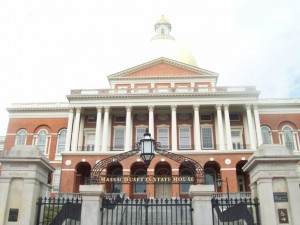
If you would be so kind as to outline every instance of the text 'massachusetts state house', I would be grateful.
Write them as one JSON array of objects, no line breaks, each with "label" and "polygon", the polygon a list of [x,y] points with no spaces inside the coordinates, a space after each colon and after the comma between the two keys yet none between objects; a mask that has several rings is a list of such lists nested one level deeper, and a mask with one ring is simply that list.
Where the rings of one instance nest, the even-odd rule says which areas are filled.
[{"label": "text 'massachusetts state house'", "polygon": [[[241,169],[260,144],[282,144],[292,151],[299,151],[300,109],[300,99],[259,99],[259,91],[253,86],[217,86],[218,74],[199,67],[191,52],[175,41],[171,34],[171,24],[162,17],[155,25],[155,35],[151,40],[151,47],[148,61],[109,76],[110,89],[73,89],[67,97],[68,103],[13,104],[8,110],[10,118],[4,148],[8,150],[17,145],[36,145],[49,159],[56,170],[52,175],[52,193],[78,193],[79,185],[89,183],[91,170],[98,162],[108,157],[133,150],[148,128],[152,138],[160,144],[160,148],[195,160],[201,165],[205,174],[203,180],[206,184],[216,184],[216,180],[227,178],[230,192],[249,192],[249,176]],[[148,168],[138,154],[115,163],[109,164],[103,171],[107,178],[103,178],[107,192],[121,192],[132,198],[149,197],[187,197],[189,185],[194,183],[192,171],[185,165],[158,154],[157,153]],[[226,191],[219,188],[215,185],[215,190],[219,192]],[[127,182],[123,179],[135,179]]]}]

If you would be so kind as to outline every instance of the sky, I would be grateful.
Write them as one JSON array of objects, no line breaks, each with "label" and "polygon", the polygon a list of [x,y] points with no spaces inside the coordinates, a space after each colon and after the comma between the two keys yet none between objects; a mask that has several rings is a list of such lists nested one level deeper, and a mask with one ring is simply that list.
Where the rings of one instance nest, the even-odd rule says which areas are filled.
[{"label": "sky", "polygon": [[8,119],[7,109],[12,103],[67,102],[66,96],[73,89],[94,89],[109,88],[107,76],[134,66],[139,60],[154,34],[154,25],[163,14],[172,25],[172,36],[187,47],[197,59],[198,67],[219,73],[218,86],[254,86],[261,91],[260,98],[300,98],[300,0],[294,0],[172,0],[59,0],[0,0],[0,136],[6,134]]}]

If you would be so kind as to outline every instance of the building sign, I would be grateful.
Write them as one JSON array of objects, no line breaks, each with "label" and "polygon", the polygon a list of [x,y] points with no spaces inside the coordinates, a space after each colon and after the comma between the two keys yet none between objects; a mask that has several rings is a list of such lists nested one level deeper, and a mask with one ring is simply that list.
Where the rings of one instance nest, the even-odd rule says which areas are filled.
[{"label": "building sign", "polygon": [[278,209],[279,224],[280,223],[289,223],[288,215],[287,210],[288,209]]},{"label": "building sign", "polygon": [[274,192],[273,194],[274,198],[274,202],[288,202],[288,199],[287,192]]},{"label": "building sign", "polygon": [[[192,183],[196,182],[194,177],[182,176],[117,176],[119,177],[113,176],[107,176],[103,175],[96,178],[97,183],[150,183],[148,184],[155,183]],[[94,178],[90,179],[93,180],[93,179]]]}]

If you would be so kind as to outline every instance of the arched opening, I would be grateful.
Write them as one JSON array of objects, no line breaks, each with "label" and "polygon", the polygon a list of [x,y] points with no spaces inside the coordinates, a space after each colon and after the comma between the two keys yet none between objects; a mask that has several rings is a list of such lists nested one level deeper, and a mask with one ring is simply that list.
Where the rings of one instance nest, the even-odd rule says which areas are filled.
[{"label": "arched opening", "polygon": [[81,162],[79,163],[78,163],[75,169],[76,169],[76,181],[75,192],[79,192],[79,186],[82,185],[89,184],[91,168],[90,164],[86,162]]},{"label": "arched opening", "polygon": [[[107,170],[107,176],[115,178],[121,178],[123,174],[123,168],[121,164],[119,163],[112,163],[108,165]],[[118,193],[122,192],[122,182],[112,182],[110,183],[106,183],[106,191],[109,193]]]},{"label": "arched opening", "polygon": [[147,196],[147,186],[146,182],[143,181],[143,178],[147,176],[147,169],[144,163],[142,162],[135,162],[131,167],[131,175],[137,180],[141,180],[131,184],[132,196],[135,198],[142,198]]},{"label": "arched opening", "polygon": [[[170,182],[159,182],[155,183],[155,197],[158,198],[168,198],[172,197],[172,183]],[[168,178],[172,176],[172,172],[171,167],[167,162],[160,162],[155,166],[155,170],[154,170],[156,178],[167,178],[167,179],[164,180],[168,180]]]},{"label": "arched opening", "polygon": [[242,169],[242,168],[246,163],[248,161],[239,161],[236,166],[237,184],[237,188],[238,192],[250,192],[250,185],[249,187],[250,181],[249,174],[244,172]]},{"label": "arched opening", "polygon": [[187,166],[181,164],[179,168],[179,173],[180,177],[183,181],[180,182],[180,195],[186,197],[188,197],[184,195],[188,195],[189,191],[190,185],[194,184],[196,182],[193,182],[193,178],[195,178],[195,175],[192,169],[187,167]]},{"label": "arched opening", "polygon": [[215,188],[213,189],[218,190],[216,183],[217,178],[218,180],[218,176],[220,173],[220,167],[218,163],[214,161],[209,161],[211,162],[207,162],[204,166],[205,180],[205,184],[215,185],[214,186]]}]

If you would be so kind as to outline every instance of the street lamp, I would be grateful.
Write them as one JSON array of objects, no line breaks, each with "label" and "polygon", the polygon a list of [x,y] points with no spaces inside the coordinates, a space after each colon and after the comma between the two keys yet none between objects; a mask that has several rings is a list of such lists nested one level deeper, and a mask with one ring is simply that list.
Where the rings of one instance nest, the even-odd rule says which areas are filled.
[{"label": "street lamp", "polygon": [[148,128],[147,127],[144,134],[144,138],[140,140],[139,145],[139,149],[141,152],[140,156],[143,160],[147,168],[150,164],[153,158],[154,158],[155,142],[152,138],[151,140],[151,135],[149,132]]},{"label": "street lamp", "polygon": [[229,203],[229,194],[228,181],[227,176],[225,181],[224,181],[221,179],[220,178],[216,180],[217,185],[220,189],[222,185],[222,182],[225,182],[226,183],[227,197]]}]

